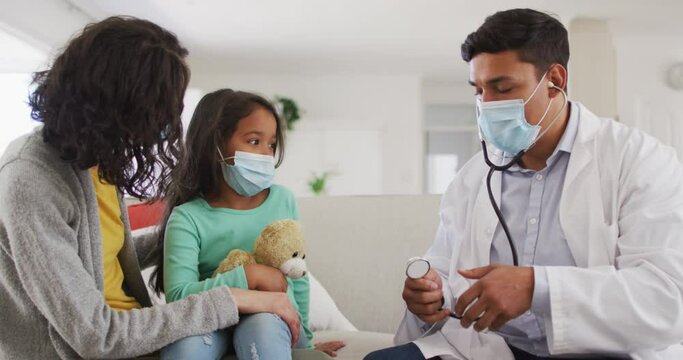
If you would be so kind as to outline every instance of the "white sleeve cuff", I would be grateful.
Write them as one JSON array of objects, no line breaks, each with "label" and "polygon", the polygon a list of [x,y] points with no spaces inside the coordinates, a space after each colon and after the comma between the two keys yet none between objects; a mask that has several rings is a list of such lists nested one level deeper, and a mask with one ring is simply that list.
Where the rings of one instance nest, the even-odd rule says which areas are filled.
[{"label": "white sleeve cuff", "polygon": [[531,307],[532,312],[536,314],[541,314],[543,315],[550,314],[550,298],[548,280],[545,267],[539,266],[534,266],[534,288]]}]

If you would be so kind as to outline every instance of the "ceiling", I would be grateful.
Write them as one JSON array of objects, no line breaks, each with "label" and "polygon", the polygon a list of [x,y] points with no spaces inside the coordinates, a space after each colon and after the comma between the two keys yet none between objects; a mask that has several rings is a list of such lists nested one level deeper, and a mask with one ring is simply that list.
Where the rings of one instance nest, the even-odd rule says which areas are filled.
[{"label": "ceiling", "polygon": [[[676,17],[683,12],[683,2],[674,0],[629,1],[625,0],[502,0],[494,1],[438,0],[228,0],[26,0],[22,5],[8,4],[10,11],[0,20],[43,42],[50,48],[63,44],[69,35],[90,21],[116,14],[125,14],[150,19],[175,32],[190,51],[193,71],[218,71],[241,73],[317,74],[322,73],[368,73],[415,74],[427,79],[460,79],[466,77],[467,68],[460,59],[459,48],[463,39],[481,23],[487,15],[502,9],[516,7],[530,7],[555,13],[567,25],[576,17],[607,19],[615,31],[621,33],[656,32],[683,35],[683,23]],[[49,3],[53,19],[55,8],[62,7],[61,28],[53,20],[41,22],[17,19],[21,12],[35,12],[37,7],[33,3]]]}]

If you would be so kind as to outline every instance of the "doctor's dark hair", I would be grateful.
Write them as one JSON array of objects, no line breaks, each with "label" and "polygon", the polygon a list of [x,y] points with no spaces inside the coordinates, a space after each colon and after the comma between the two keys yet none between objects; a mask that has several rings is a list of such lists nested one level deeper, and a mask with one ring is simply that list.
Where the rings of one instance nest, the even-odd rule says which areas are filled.
[{"label": "doctor's dark hair", "polygon": [[569,49],[568,34],[566,29],[561,22],[551,15],[531,9],[513,9],[498,12],[486,18],[483,24],[474,32],[468,35],[461,47],[461,55],[464,61],[469,62],[480,53],[497,53],[509,50],[517,51],[520,60],[533,64],[536,68],[538,78],[553,64],[559,64],[567,68],[569,57]]},{"label": "doctor's dark hair", "polygon": [[183,97],[191,74],[184,60],[188,53],[174,34],[149,21],[130,17],[115,16],[86,26],[83,31],[71,40],[54,60],[49,70],[34,73],[33,81],[36,88],[29,96],[32,118],[43,123],[42,130],[43,140],[52,146],[61,159],[82,170],[97,166],[100,179],[115,186],[122,192],[138,198],[159,198],[167,189],[171,171],[182,154],[182,128],[180,116],[183,109]]},{"label": "doctor's dark hair", "polygon": [[257,109],[261,108],[266,110],[274,116],[276,123],[276,141],[274,151],[276,155],[276,166],[280,165],[284,158],[284,128],[282,120],[272,103],[258,95],[246,92],[221,89],[205,95],[197,105],[188,128],[185,143],[185,154],[174,171],[168,194],[164,199],[165,209],[161,220],[155,249],[153,255],[157,260],[157,267],[150,279],[150,284],[158,294],[164,291],[163,282],[163,248],[166,226],[173,208],[199,197],[207,198],[218,195],[220,187],[225,181],[222,173],[221,158],[217,150],[222,147],[234,134],[240,120],[248,116]]}]

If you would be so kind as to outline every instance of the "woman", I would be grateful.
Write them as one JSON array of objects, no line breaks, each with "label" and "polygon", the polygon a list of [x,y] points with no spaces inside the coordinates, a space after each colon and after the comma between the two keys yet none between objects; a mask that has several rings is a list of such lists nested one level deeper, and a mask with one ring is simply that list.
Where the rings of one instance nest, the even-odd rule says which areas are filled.
[{"label": "woman", "polygon": [[122,193],[142,199],[163,197],[176,161],[183,153],[180,116],[189,75],[184,59],[187,53],[173,34],[150,22],[133,18],[112,17],[87,27],[67,45],[49,70],[35,74],[36,89],[30,97],[33,117],[44,124],[39,130],[14,141],[0,160],[0,318],[0,358],[116,358],[137,356],[153,352],[181,338],[210,332],[236,324],[240,314],[269,312],[279,315],[291,329],[299,329],[298,316],[284,293],[270,293],[221,287],[166,305],[152,306],[139,270],[151,264],[154,239],[132,240]]}]

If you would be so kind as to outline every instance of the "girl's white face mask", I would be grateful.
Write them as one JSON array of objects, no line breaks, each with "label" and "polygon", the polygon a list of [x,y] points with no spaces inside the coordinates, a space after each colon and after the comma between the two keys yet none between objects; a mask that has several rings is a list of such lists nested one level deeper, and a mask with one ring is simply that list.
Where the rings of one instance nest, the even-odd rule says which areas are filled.
[{"label": "girl's white face mask", "polygon": [[[224,179],[229,186],[239,194],[246,197],[251,197],[266,189],[271,187],[274,176],[275,168],[275,160],[273,156],[237,151],[234,157],[224,158],[220,150],[221,149],[217,149],[222,160],[222,171]],[[229,165],[227,160],[234,159],[234,165]]]}]

